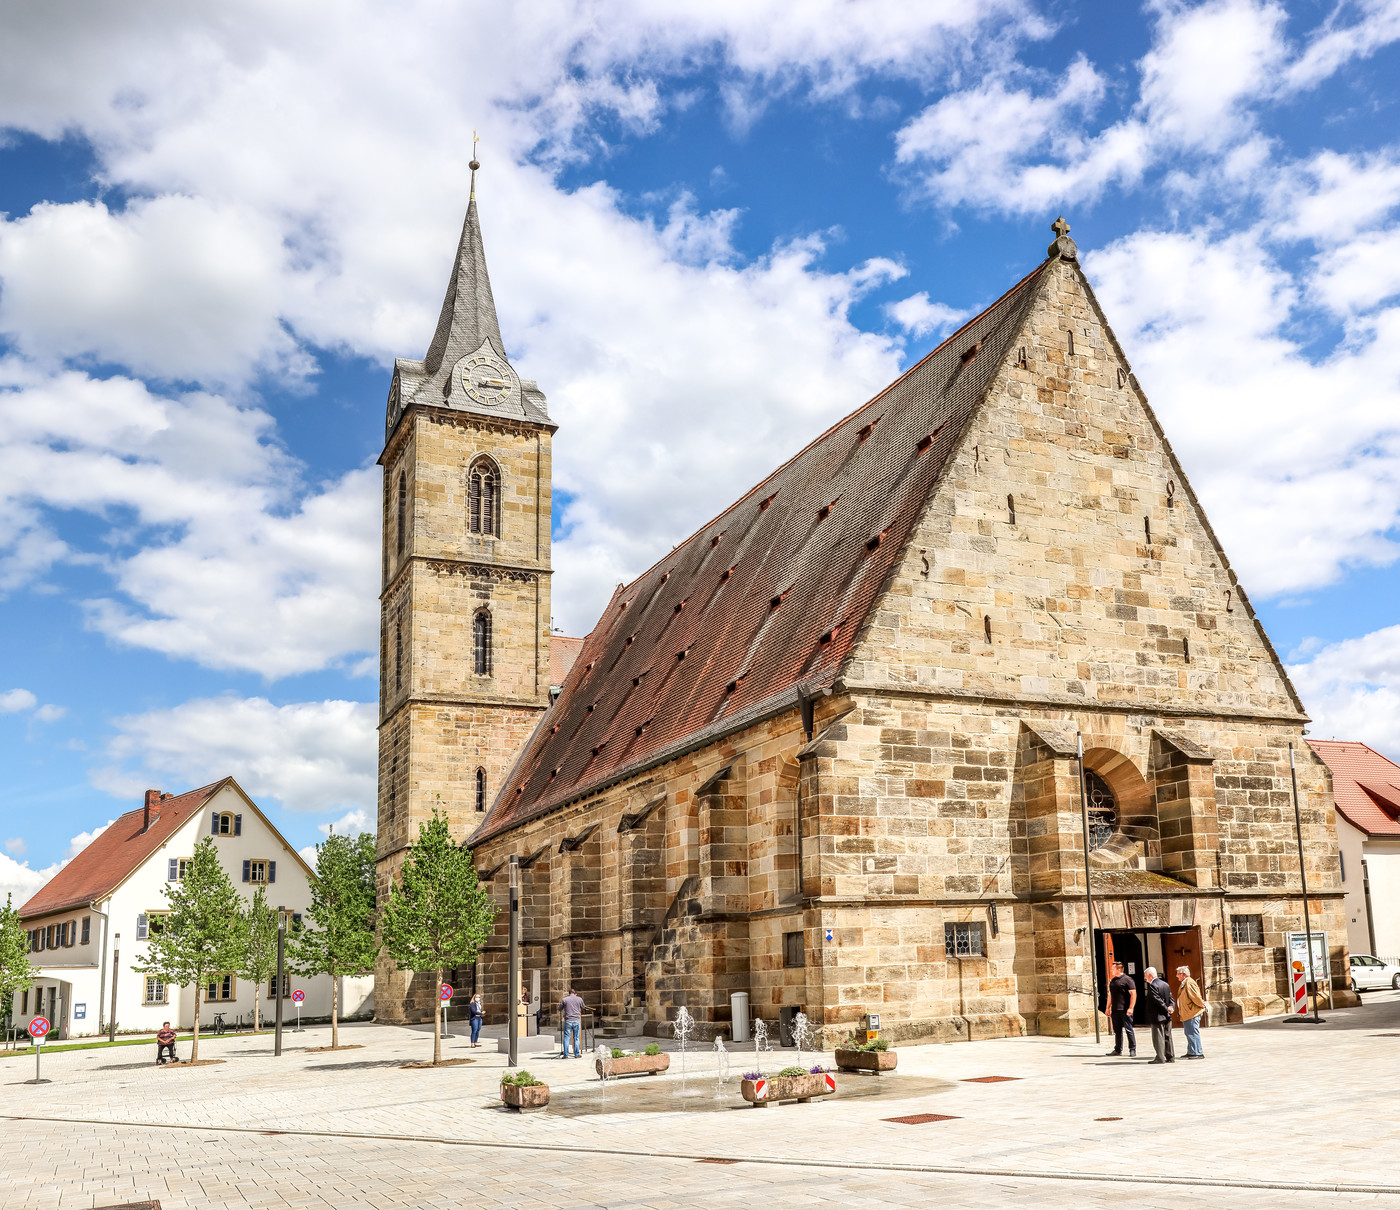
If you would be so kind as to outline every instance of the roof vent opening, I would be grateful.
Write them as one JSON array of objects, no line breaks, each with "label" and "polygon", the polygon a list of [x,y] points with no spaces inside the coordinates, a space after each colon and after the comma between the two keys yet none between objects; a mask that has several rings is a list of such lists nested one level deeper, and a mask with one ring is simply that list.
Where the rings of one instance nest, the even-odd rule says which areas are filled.
[{"label": "roof vent opening", "polygon": [[840,495],[832,500],[829,504],[822,506],[819,510],[817,515],[819,521],[824,520],[830,515],[836,504],[840,500]]},{"label": "roof vent opening", "polygon": [[873,552],[878,548],[892,527],[890,526],[868,539],[865,545],[868,552]]},{"label": "roof vent opening", "polygon": [[596,757],[606,745],[607,741],[605,740],[592,748],[592,756]]},{"label": "roof vent opening", "polygon": [[717,547],[725,531],[721,531],[720,533],[712,537],[710,544],[711,548]]},{"label": "roof vent opening", "polygon": [[933,442],[937,437],[946,423],[941,424],[930,433],[920,440],[917,445],[917,451],[922,452],[930,448]]},{"label": "roof vent opening", "polygon": [[630,646],[633,642],[636,637],[635,633],[628,636],[625,642],[625,646]]},{"label": "roof vent opening", "polygon": [[770,610],[776,610],[783,602],[785,598],[791,590],[791,586],[773,597],[769,603]]},{"label": "roof vent opening", "polygon": [[961,362],[965,365],[973,361],[979,353],[983,343],[979,341],[972,345],[961,354]]},{"label": "roof vent opening", "polygon": [[863,442],[869,438],[875,428],[883,418],[882,415],[864,426],[858,432],[858,441]]},{"label": "roof vent opening", "polygon": [[841,626],[838,624],[819,637],[819,645],[827,645],[840,633]]},{"label": "roof vent opening", "polygon": [[776,497],[778,493],[774,491],[774,493],[761,502],[759,506],[759,511],[762,512],[766,511]]},{"label": "roof vent opening", "polygon": [[720,577],[720,582],[722,583],[728,580],[736,569],[737,567],[737,563],[726,570]]},{"label": "roof vent opening", "polygon": [[673,612],[678,614],[684,609],[686,604],[687,604],[688,598],[678,603],[674,606]]}]

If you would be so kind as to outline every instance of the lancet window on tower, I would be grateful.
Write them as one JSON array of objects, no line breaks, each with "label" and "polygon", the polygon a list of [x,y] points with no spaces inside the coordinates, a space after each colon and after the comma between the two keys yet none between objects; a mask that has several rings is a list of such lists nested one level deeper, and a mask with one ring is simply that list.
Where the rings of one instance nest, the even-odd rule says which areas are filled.
[{"label": "lancet window on tower", "polygon": [[483,609],[476,613],[473,624],[474,671],[477,675],[486,676],[491,675],[492,661],[492,624],[490,611]]},{"label": "lancet window on tower", "polygon": [[397,494],[396,532],[397,553],[402,556],[406,549],[407,505],[406,475],[401,472],[398,479]]},{"label": "lancet window on tower", "polygon": [[499,536],[500,508],[500,477],[494,465],[486,459],[481,459],[472,465],[469,476],[470,527],[472,532],[489,536]]},{"label": "lancet window on tower", "polygon": [[486,806],[486,773],[484,768],[478,767],[475,776],[475,811],[484,813]]},{"label": "lancet window on tower", "polygon": [[395,624],[394,670],[394,691],[399,692],[402,688],[402,621]]}]

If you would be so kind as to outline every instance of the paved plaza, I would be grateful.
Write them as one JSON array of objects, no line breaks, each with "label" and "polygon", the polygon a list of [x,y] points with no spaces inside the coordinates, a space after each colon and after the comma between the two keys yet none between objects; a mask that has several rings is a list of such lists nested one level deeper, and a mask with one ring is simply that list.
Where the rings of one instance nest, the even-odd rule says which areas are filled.
[{"label": "paved plaza", "polygon": [[[1091,1040],[1035,1038],[904,1048],[894,1076],[843,1076],[835,1099],[755,1111],[738,1099],[737,1076],[753,1065],[751,1049],[733,1054],[731,1083],[717,1097],[714,1055],[706,1049],[673,1058],[669,1074],[598,1085],[590,1062],[530,1056],[526,1065],[552,1086],[551,1109],[525,1117],[502,1110],[495,1090],[505,1057],[453,1037],[444,1053],[473,1063],[434,1071],[400,1067],[430,1054],[431,1039],[418,1029],[354,1025],[342,1034],[361,1049],[310,1054],[329,1040],[325,1027],[289,1034],[284,1055],[273,1057],[270,1036],[202,1040],[200,1056],[228,1061],[194,1069],[156,1069],[142,1046],[50,1054],[42,1067],[52,1083],[31,1086],[32,1058],[0,1059],[0,1112],[6,1123],[0,1202],[5,1208],[100,1207],[156,1199],[165,1210],[182,1207],[722,1206],[760,1199],[769,1206],[997,1206],[1296,1207],[1400,1205],[1400,994],[1377,993],[1361,1008],[1329,1013],[1322,1027],[1275,1021],[1205,1031],[1207,1061],[1162,1067],[1107,1058]],[[794,1061],[790,1048],[765,1057],[769,1071]],[[946,1115],[914,1125],[887,1120],[913,1115]]]}]

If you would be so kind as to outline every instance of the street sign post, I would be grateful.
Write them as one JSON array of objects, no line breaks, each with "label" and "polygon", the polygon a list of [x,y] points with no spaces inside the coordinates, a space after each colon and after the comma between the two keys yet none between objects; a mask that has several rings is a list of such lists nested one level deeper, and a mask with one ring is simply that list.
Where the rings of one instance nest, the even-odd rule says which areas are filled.
[{"label": "street sign post", "polygon": [[34,1041],[36,1061],[36,1077],[28,1083],[38,1084],[48,1082],[40,1077],[40,1061],[43,1043],[51,1027],[50,1022],[45,1018],[40,1016],[32,1019],[28,1027],[29,1032]]},{"label": "street sign post", "polygon": [[442,1002],[442,1039],[448,1039],[452,1036],[448,1032],[448,1012],[450,1001],[454,993],[454,988],[445,983],[440,986],[440,998]]},{"label": "street sign post", "polygon": [[296,1005],[297,1013],[297,1024],[294,1032],[303,1032],[300,1022],[300,1017],[301,1007],[305,997],[302,989],[293,990],[292,999]]}]

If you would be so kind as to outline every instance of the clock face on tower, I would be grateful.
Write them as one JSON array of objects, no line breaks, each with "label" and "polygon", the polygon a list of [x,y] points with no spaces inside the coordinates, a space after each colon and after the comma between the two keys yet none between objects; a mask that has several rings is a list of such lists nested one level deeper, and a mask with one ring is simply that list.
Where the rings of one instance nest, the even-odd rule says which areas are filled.
[{"label": "clock face on tower", "polygon": [[462,387],[467,397],[477,404],[495,406],[503,403],[509,398],[512,382],[511,371],[500,359],[487,352],[479,352],[465,360],[461,365],[460,372]]}]

